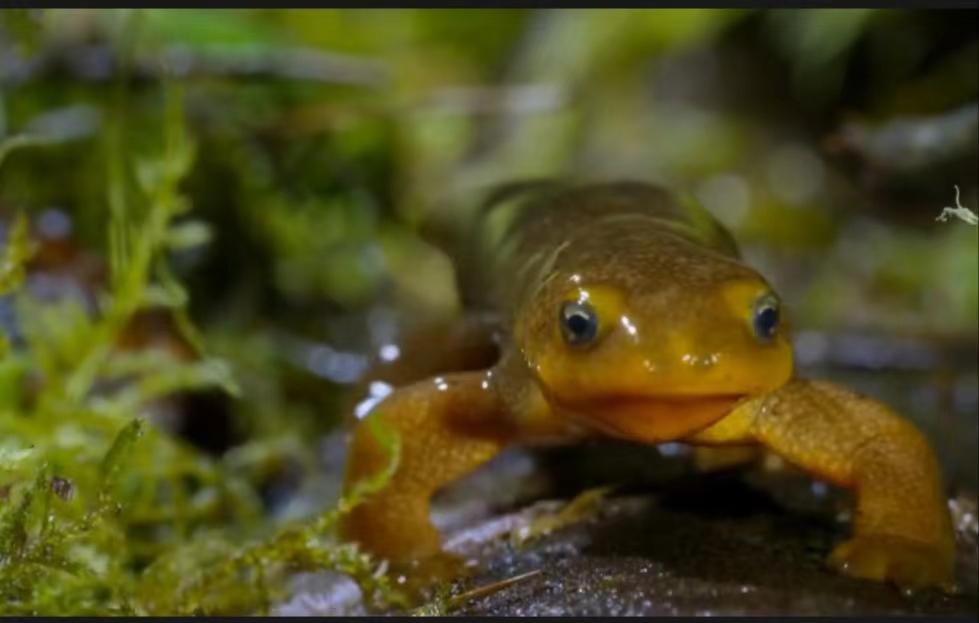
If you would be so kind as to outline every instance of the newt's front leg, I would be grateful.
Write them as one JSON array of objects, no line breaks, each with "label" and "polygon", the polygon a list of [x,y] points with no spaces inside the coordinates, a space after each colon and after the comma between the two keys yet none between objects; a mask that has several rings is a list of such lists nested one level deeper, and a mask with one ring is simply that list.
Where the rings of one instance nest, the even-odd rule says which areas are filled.
[{"label": "newt's front leg", "polygon": [[[382,489],[354,508],[344,519],[340,527],[342,536],[360,543],[373,553],[395,562],[401,562],[430,557],[440,552],[440,537],[429,517],[430,498],[438,489],[468,473],[494,456],[507,444],[512,434],[505,415],[505,408],[484,372],[470,372],[439,377],[399,388],[377,405],[367,418],[380,418],[384,425],[399,435],[401,447],[400,461],[390,482]],[[345,488],[384,468],[387,458],[369,428],[362,422],[354,429],[345,478]]]},{"label": "newt's front leg", "polygon": [[882,404],[827,382],[795,380],[776,391],[742,404],[729,416],[690,439],[700,443],[734,443],[756,441],[795,464],[835,484],[853,489],[856,499],[852,538],[836,547],[828,561],[848,575],[875,580],[888,580],[904,587],[940,586],[948,590],[953,587],[955,539],[939,466],[926,438],[911,424]]}]

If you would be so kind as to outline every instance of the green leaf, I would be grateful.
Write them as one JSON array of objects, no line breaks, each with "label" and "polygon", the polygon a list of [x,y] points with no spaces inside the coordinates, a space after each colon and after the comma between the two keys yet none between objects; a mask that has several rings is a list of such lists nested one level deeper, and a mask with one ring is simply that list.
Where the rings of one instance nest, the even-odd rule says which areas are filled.
[{"label": "green leaf", "polygon": [[120,431],[101,462],[99,471],[101,476],[101,490],[105,496],[114,484],[119,474],[124,469],[125,464],[137,441],[142,437],[144,424],[142,419],[136,418]]},{"label": "green leaf", "polygon": [[19,288],[25,277],[25,265],[36,250],[28,234],[28,222],[24,214],[20,212],[14,220],[4,248],[3,256],[0,260],[0,295],[6,294]]}]

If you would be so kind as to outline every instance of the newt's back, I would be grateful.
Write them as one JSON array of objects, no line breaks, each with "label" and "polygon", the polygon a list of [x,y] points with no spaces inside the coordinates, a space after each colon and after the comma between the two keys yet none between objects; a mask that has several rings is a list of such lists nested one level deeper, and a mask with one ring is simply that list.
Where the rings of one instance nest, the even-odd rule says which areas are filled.
[{"label": "newt's back", "polygon": [[[479,211],[460,253],[456,252],[460,286],[467,303],[511,312],[523,297],[557,267],[568,262],[606,268],[620,280],[627,280],[634,271],[683,271],[694,284],[698,278],[698,263],[694,256],[702,252],[737,257],[737,247],[725,230],[702,208],[691,201],[676,197],[660,187],[638,182],[621,182],[575,185],[554,181],[532,181],[506,185],[490,195]],[[623,265],[622,258],[629,258],[628,265]]]}]

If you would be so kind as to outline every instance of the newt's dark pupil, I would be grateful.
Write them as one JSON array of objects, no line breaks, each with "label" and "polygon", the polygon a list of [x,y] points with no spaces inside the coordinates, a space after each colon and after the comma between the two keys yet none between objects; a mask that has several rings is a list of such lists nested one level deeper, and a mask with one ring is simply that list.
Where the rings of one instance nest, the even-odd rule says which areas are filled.
[{"label": "newt's dark pupil", "polygon": [[756,307],[754,319],[754,330],[757,337],[763,340],[769,340],[775,335],[779,322],[779,312],[776,301],[772,300],[763,300]]},{"label": "newt's dark pupil", "polygon": [[583,335],[587,333],[589,329],[590,323],[589,319],[585,316],[581,314],[576,314],[568,318],[568,324],[571,332],[576,335]]},{"label": "newt's dark pupil", "polygon": [[561,319],[563,334],[567,342],[574,345],[581,345],[589,342],[596,336],[598,325],[597,317],[591,306],[586,303],[571,302],[564,305],[561,311]]}]

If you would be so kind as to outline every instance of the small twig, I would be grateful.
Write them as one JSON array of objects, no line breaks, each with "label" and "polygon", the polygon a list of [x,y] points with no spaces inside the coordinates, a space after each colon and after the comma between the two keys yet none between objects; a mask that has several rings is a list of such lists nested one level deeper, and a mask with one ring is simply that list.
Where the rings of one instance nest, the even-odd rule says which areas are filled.
[{"label": "small twig", "polygon": [[969,209],[961,205],[960,200],[960,191],[958,185],[955,185],[956,207],[944,207],[940,215],[935,220],[937,221],[946,222],[950,216],[955,216],[967,223],[973,225],[979,225],[979,217]]},{"label": "small twig", "polygon": [[518,583],[524,581],[541,573],[542,569],[536,569],[531,571],[472,589],[464,592],[449,599],[446,605],[447,610],[461,606],[467,601],[492,594]]}]

